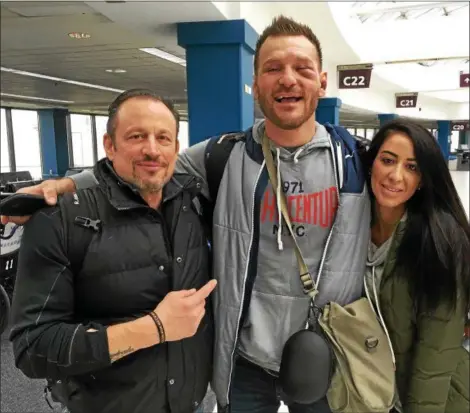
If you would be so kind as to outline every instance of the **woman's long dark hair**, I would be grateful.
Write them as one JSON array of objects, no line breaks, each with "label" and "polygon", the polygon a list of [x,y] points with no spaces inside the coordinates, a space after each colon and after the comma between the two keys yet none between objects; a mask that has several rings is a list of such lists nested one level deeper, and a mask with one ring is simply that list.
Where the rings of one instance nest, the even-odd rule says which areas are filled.
[{"label": "woman's long dark hair", "polygon": [[[373,139],[368,151],[363,155],[366,171],[371,171],[373,163],[386,138],[393,132],[402,132],[412,140],[416,159],[421,176],[420,189],[406,202],[407,220],[404,236],[397,252],[396,268],[400,269],[397,274],[408,277],[413,295],[421,302],[425,303],[428,311],[435,310],[440,304],[447,302],[455,309],[458,293],[465,301],[465,312],[468,311],[470,295],[470,226],[463,207],[451,177],[447,164],[435,139],[429,131],[420,125],[408,120],[399,118],[383,125]],[[368,174],[368,186],[373,200],[375,198],[371,189],[370,174]]]}]

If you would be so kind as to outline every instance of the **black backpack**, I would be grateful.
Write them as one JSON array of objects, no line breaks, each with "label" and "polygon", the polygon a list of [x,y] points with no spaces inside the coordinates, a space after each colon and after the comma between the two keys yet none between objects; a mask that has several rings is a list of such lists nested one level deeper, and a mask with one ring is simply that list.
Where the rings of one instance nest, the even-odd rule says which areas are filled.
[{"label": "black backpack", "polygon": [[217,197],[219,186],[229,157],[234,146],[237,142],[245,139],[246,135],[242,132],[236,132],[214,137],[208,142],[205,157],[205,166],[207,183],[209,188],[209,193],[213,204],[215,204]]}]

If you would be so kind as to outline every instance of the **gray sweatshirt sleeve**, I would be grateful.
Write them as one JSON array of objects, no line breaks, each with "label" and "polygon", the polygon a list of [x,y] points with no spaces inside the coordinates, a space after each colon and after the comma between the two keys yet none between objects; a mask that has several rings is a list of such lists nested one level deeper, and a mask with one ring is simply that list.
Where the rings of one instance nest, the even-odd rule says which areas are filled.
[{"label": "gray sweatshirt sleeve", "polygon": [[176,163],[175,172],[178,173],[184,173],[194,175],[203,180],[202,195],[210,201],[209,191],[206,174],[205,163],[205,155],[206,147],[209,141],[208,139],[204,141],[189,147],[180,154]]},{"label": "gray sweatshirt sleeve", "polygon": [[[206,140],[188,148],[179,154],[175,168],[175,173],[184,173],[194,175],[202,179],[203,182],[202,195],[208,199],[209,199],[209,193],[206,176],[205,163],[205,153],[207,144],[210,140]],[[74,182],[77,190],[89,188],[99,184],[92,170],[85,170],[77,174],[69,176]]]},{"label": "gray sweatshirt sleeve", "polygon": [[76,190],[84,189],[93,187],[99,184],[92,170],[85,170],[77,174],[67,177],[73,180],[76,188]]}]

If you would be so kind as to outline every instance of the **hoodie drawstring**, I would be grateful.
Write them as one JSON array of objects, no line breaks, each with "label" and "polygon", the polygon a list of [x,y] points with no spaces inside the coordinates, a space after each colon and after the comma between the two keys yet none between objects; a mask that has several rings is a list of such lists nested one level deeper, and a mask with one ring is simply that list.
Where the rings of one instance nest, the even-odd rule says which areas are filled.
[{"label": "hoodie drawstring", "polygon": [[[282,191],[281,183],[281,179],[280,168],[281,164],[280,155],[280,148],[276,148],[277,175],[277,179],[278,183],[276,190],[277,205],[279,226],[278,228],[277,235],[278,249],[283,251],[282,232],[282,223],[283,217],[281,207],[281,189]],[[294,163],[298,163],[298,158],[302,152],[304,148],[300,148],[295,154],[293,159]]]},{"label": "hoodie drawstring", "polygon": [[296,151],[293,159],[295,164],[299,163],[298,162],[298,158],[302,152],[304,148],[301,148],[297,151]]},{"label": "hoodie drawstring", "polygon": [[[381,312],[380,307],[377,290],[375,280],[375,266],[372,265],[372,277],[373,291],[376,307],[378,317],[379,321],[383,328],[386,335],[394,366],[396,365],[395,355],[388,330],[385,323]],[[374,310],[374,306],[370,297],[369,291],[368,290],[366,278],[364,276],[364,285],[367,298],[373,310]]]},{"label": "hoodie drawstring", "polygon": [[282,221],[281,196],[281,185],[280,162],[280,149],[276,147],[277,174],[277,178],[278,184],[276,190],[278,217],[279,224],[277,233],[278,249],[283,251],[282,232]]}]

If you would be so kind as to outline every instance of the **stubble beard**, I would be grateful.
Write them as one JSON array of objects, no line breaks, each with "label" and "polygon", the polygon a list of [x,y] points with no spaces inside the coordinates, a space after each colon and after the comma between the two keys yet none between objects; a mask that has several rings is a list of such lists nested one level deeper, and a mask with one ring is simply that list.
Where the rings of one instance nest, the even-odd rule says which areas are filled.
[{"label": "stubble beard", "polygon": [[286,120],[281,119],[276,113],[274,109],[272,104],[270,104],[266,98],[260,96],[258,99],[258,103],[266,119],[267,119],[280,129],[287,130],[295,130],[301,126],[311,118],[314,113],[316,108],[315,102],[311,101],[307,101],[306,111],[300,116],[292,119]]}]

